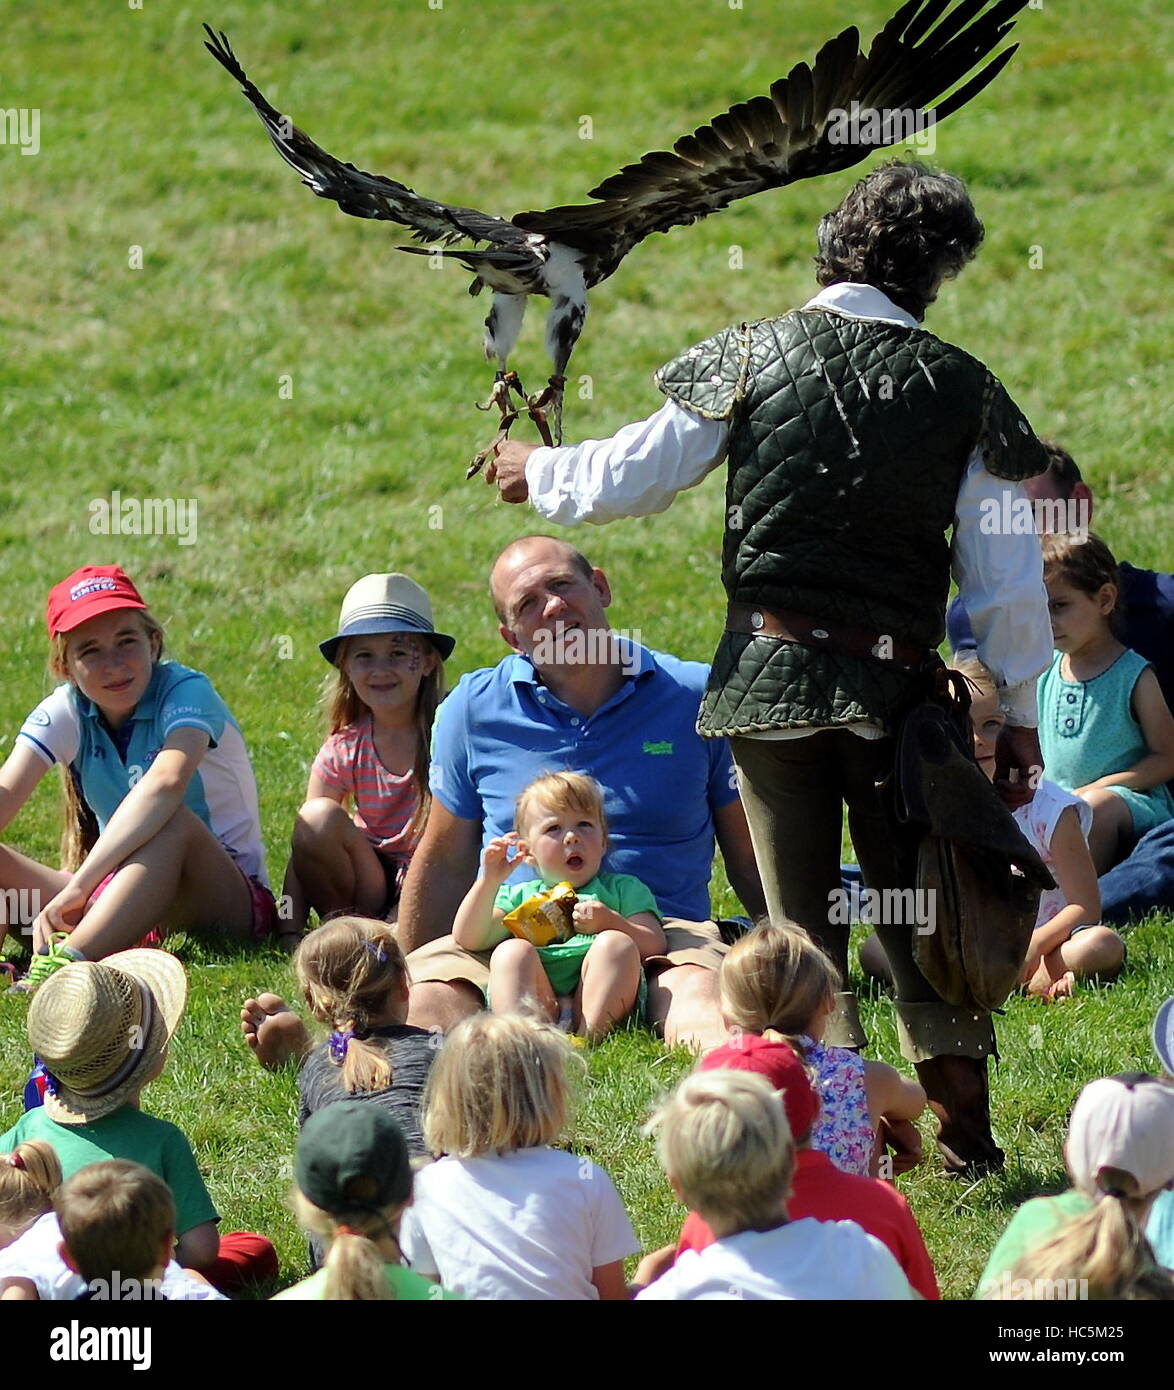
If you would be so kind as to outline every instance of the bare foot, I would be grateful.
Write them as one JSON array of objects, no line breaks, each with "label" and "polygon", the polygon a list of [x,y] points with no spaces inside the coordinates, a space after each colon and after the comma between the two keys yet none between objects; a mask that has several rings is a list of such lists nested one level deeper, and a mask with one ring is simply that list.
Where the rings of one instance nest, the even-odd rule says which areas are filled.
[{"label": "bare foot", "polygon": [[1053,982],[1046,995],[1046,999],[1050,1002],[1072,997],[1075,991],[1075,977],[1073,971],[1068,971],[1061,977]]},{"label": "bare foot", "polygon": [[1030,981],[1025,987],[1028,996],[1047,1001],[1050,996],[1050,991],[1055,984],[1042,961],[1036,972]]},{"label": "bare foot", "polygon": [[260,1064],[268,1070],[277,1070],[291,1060],[300,1060],[310,1049],[310,1038],[304,1022],[285,1003],[280,997],[272,993],[262,993],[258,997],[246,1000],[241,1010],[241,1030],[246,1042],[254,1052]]}]

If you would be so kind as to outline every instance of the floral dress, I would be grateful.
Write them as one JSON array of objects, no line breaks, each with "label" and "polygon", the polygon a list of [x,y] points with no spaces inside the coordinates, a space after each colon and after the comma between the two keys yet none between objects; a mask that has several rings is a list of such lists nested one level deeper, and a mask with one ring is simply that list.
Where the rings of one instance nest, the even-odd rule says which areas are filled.
[{"label": "floral dress", "polygon": [[821,1102],[821,1113],[811,1136],[811,1147],[826,1153],[840,1171],[868,1177],[875,1143],[875,1133],[870,1120],[867,1102],[864,1059],[849,1049],[826,1046],[804,1036],[801,1041],[808,1063],[816,1072],[816,1086]]}]

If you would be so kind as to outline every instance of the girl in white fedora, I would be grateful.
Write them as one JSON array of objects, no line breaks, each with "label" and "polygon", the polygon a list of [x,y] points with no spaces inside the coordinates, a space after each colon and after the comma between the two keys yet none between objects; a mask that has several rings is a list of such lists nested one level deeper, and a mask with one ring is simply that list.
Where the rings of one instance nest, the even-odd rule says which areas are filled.
[{"label": "girl in white fedora", "polygon": [[432,722],[444,690],[444,661],[455,647],[455,638],[435,630],[428,593],[405,574],[364,575],[344,596],[337,633],[319,645],[322,655],[336,670],[325,691],[328,735],[313,764],[304,803],[297,814],[284,890],[295,935],[304,931],[311,907],[322,920],[341,911],[394,921],[402,878],[424,827],[430,804],[428,772]]}]

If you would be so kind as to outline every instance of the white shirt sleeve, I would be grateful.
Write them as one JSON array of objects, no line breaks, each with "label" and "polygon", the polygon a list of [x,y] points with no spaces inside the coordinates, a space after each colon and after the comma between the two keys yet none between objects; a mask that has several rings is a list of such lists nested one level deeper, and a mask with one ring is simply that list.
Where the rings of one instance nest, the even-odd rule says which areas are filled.
[{"label": "white shirt sleeve", "polygon": [[404,1257],[408,1264],[415,1272],[425,1276],[434,1278],[439,1276],[439,1270],[434,1256],[417,1214],[410,1205],[402,1218],[398,1242]]},{"label": "white shirt sleeve", "polygon": [[641,1248],[621,1199],[610,1176],[592,1162],[587,1170],[594,1185],[591,1190],[594,1196],[594,1228],[592,1236],[591,1263],[593,1269],[616,1262],[639,1252]]},{"label": "white shirt sleeve", "polygon": [[27,716],[17,736],[26,746],[30,747],[49,765],[56,763],[67,765],[72,763],[79,751],[81,736],[80,718],[72,694],[72,685],[60,685]]},{"label": "white shirt sleeve", "polygon": [[958,496],[952,554],[952,570],[976,640],[979,658],[992,673],[999,689],[1000,706],[1013,726],[1037,727],[1036,679],[1049,665],[1054,651],[1043,575],[1041,545],[1033,529],[1018,533],[1004,521],[1030,512],[1030,505],[1020,485],[993,478],[976,452],[969,461]]},{"label": "white shirt sleeve", "polygon": [[725,459],[729,432],[726,422],[707,419],[669,400],[650,418],[624,426],[608,440],[589,440],[572,447],[535,449],[525,464],[530,501],[543,518],[570,527],[586,521],[603,524],[619,518],[649,515],[666,510],[678,492],[694,486]]}]

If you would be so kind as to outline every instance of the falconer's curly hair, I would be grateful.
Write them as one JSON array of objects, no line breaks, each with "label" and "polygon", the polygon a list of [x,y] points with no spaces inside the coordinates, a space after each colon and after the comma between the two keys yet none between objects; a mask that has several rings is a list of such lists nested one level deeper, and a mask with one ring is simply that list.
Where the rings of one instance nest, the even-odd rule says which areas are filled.
[{"label": "falconer's curly hair", "polygon": [[924,165],[893,160],[881,166],[856,184],[837,209],[823,216],[818,228],[817,278],[822,287],[845,282],[873,285],[921,322],[941,280],[955,277],[977,253],[985,233],[962,180],[953,175],[929,170]]}]

